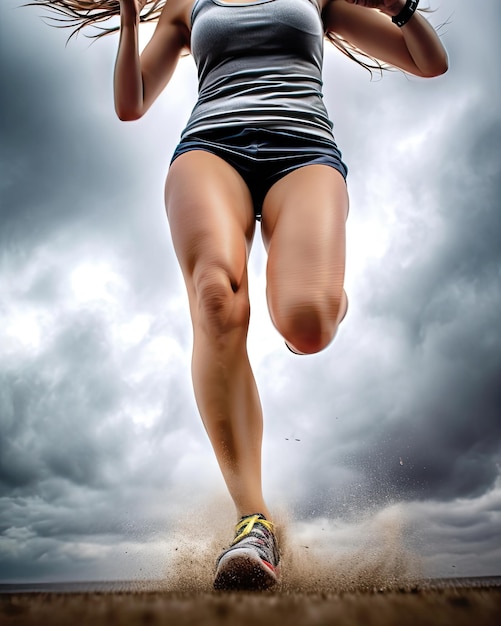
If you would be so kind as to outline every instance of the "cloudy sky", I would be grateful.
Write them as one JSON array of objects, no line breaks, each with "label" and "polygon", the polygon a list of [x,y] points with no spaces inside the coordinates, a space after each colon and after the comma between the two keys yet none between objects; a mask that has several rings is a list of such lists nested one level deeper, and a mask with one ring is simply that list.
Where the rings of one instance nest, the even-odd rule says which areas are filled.
[{"label": "cloudy sky", "polygon": [[[143,121],[125,124],[115,118],[112,102],[112,76],[116,37],[90,45],[83,36],[65,46],[67,33],[45,26],[37,9],[19,9],[20,0],[2,0],[0,7],[1,84],[0,207],[0,581],[100,580],[164,576],[180,536],[195,554],[201,526],[215,519],[231,535],[232,511],[193,401],[189,371],[191,334],[186,297],[169,238],[163,206],[163,184],[170,157],[196,96],[196,76],[191,58],[183,59],[170,85]],[[501,307],[501,189],[500,48],[501,6],[498,0],[482,0],[482,11],[470,0],[433,0],[432,23],[439,25],[450,56],[450,71],[443,77],[426,81],[390,72],[380,81],[326,46],[325,97],[349,171],[351,202],[347,280],[351,309],[332,347],[317,356],[298,358],[288,352],[268,319],[264,295],[265,252],[257,235],[250,262],[252,313],[249,347],[265,410],[264,477],[268,504],[289,520],[291,549],[306,541],[355,553],[372,537],[381,545],[410,549],[427,576],[501,575],[501,337],[499,315]]]}]

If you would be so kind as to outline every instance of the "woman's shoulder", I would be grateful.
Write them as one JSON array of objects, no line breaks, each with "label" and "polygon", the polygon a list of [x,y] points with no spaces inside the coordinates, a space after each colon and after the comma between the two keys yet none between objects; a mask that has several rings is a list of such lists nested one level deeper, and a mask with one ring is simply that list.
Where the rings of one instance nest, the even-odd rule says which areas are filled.
[{"label": "woman's shoulder", "polygon": [[164,22],[167,23],[182,23],[190,29],[191,15],[194,6],[197,0],[166,0],[160,16],[160,23]]}]

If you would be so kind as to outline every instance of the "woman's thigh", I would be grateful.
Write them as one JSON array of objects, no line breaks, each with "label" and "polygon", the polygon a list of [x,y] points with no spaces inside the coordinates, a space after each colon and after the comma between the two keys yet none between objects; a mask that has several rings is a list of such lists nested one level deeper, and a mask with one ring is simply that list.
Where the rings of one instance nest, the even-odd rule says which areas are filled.
[{"label": "woman's thigh", "polygon": [[171,165],[165,187],[165,204],[175,250],[185,278],[189,281],[198,264],[214,264],[226,270],[238,281],[238,275],[243,272],[255,227],[255,221],[250,194],[243,180],[235,170],[219,157],[204,151],[193,151],[181,155]]},{"label": "woman's thigh", "polygon": [[[267,296],[272,319],[283,336],[301,351],[316,351],[324,347],[334,336],[337,325],[344,315],[347,303],[343,288],[345,268],[345,225],[349,203],[345,180],[338,171],[326,165],[311,165],[300,168],[278,181],[268,192],[263,205],[262,229],[264,242],[268,252],[267,279]],[[303,330],[311,335],[310,339],[300,336]],[[298,343],[304,343],[302,350]]]}]

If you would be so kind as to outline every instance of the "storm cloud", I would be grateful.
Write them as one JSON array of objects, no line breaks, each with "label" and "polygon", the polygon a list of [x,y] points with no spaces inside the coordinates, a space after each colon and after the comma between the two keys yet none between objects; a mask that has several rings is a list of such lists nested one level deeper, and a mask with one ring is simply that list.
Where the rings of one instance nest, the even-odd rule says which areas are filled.
[{"label": "storm cloud", "polygon": [[[162,575],[167,546],[182,514],[202,515],[207,499],[219,502],[224,487],[192,398],[190,375],[191,331],[186,298],[170,241],[163,205],[163,182],[172,153],[197,93],[192,59],[182,59],[172,83],[144,119],[134,124],[119,123],[112,109],[112,78],[116,37],[90,45],[83,37],[65,47],[66,33],[45,26],[34,9],[19,9],[17,0],[5,0],[1,5],[0,292],[0,579],[5,580],[80,580]],[[252,309],[249,348],[265,411],[264,480],[270,506],[288,510],[300,533],[356,525],[363,514],[398,505],[414,525],[425,572],[430,575],[500,575],[501,334],[498,329],[501,306],[501,159],[500,76],[491,66],[500,53],[501,8],[496,0],[486,0],[481,13],[467,0],[442,0],[429,18],[438,26],[450,56],[450,71],[442,77],[424,81],[393,72],[372,81],[367,73],[326,45],[325,100],[334,121],[336,137],[349,168],[350,206],[347,277],[350,311],[332,347],[317,356],[298,358],[286,351],[267,314],[264,292],[265,253],[257,236],[249,263]]]}]

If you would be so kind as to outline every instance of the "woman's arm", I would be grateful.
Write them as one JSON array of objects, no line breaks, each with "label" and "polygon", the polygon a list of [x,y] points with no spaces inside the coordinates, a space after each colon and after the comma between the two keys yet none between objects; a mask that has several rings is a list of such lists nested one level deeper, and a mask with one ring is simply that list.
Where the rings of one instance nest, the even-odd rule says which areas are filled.
[{"label": "woman's arm", "polygon": [[186,26],[180,17],[180,6],[182,1],[169,0],[163,10],[153,35],[140,57],[138,43],[139,14],[145,0],[120,0],[120,18],[121,22],[120,39],[114,75],[114,89],[115,109],[119,118],[124,121],[136,120],[142,117],[167,84],[173,73],[182,50],[188,45],[188,35]]},{"label": "woman's arm", "polygon": [[367,54],[383,62],[412,74],[423,77],[439,76],[448,70],[448,59],[447,54],[435,30],[423,16],[416,12],[404,26],[399,27],[392,23],[391,17],[399,14],[407,0],[357,0],[329,0],[323,11],[325,29],[339,35]]}]

